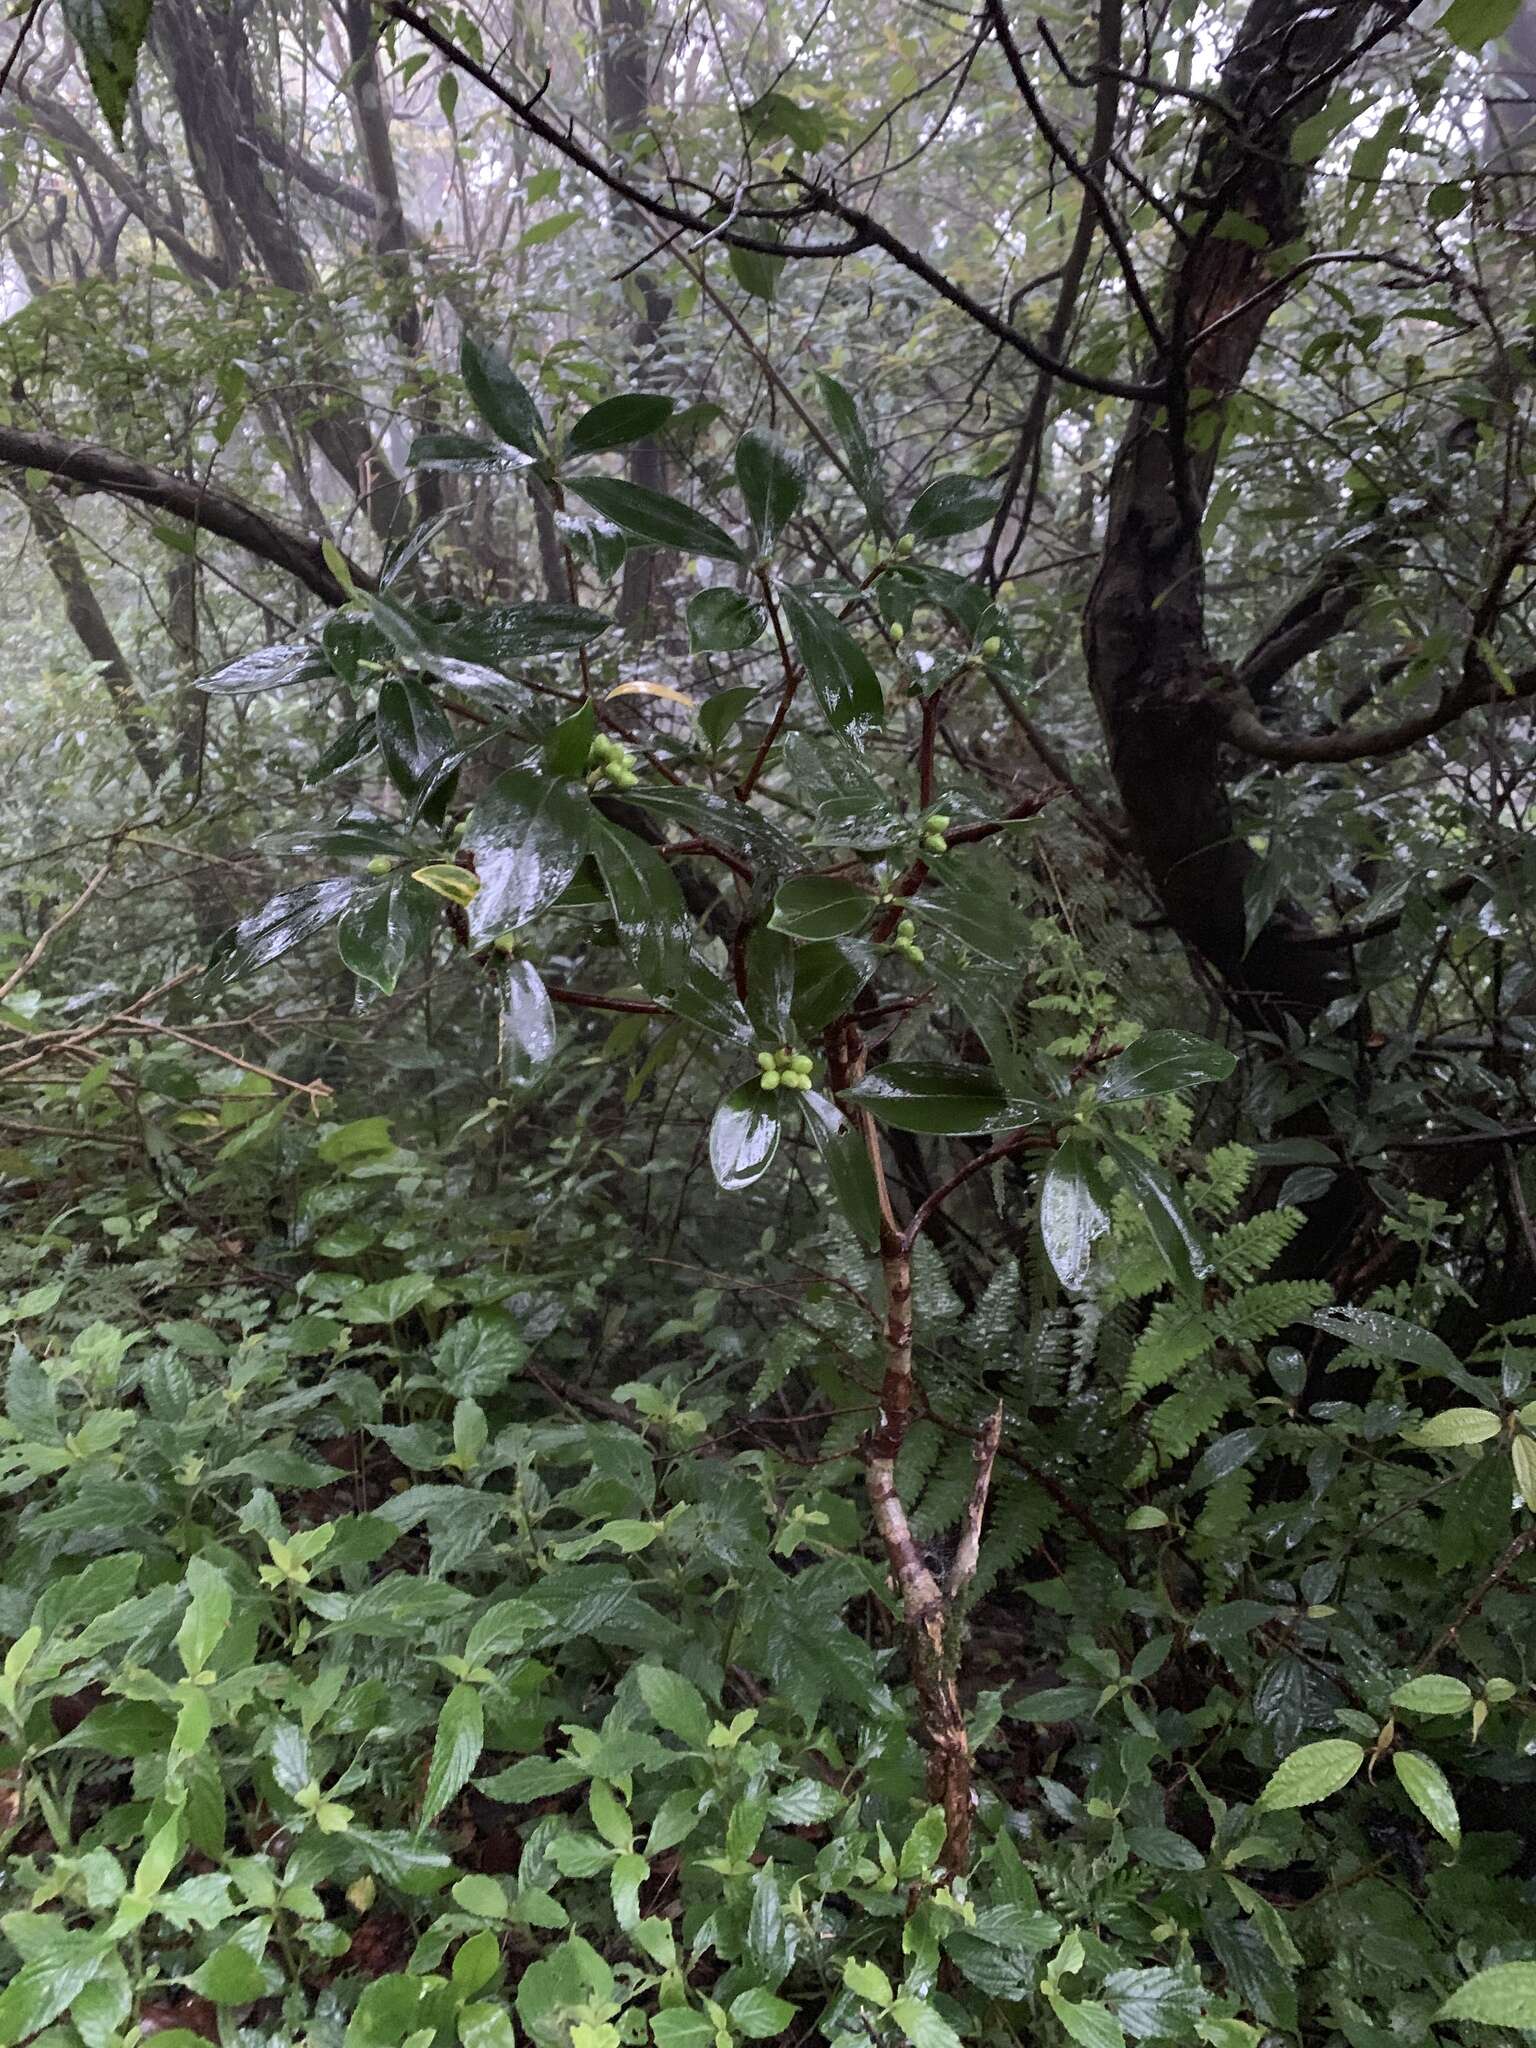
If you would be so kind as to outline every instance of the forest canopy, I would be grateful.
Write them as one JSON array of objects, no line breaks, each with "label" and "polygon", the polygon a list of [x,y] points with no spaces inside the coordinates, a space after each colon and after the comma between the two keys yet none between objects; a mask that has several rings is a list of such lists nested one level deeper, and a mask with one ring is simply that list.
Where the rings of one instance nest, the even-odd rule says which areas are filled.
[{"label": "forest canopy", "polygon": [[30,0],[0,31],[0,488],[8,690],[0,721],[0,1320],[0,2046],[730,2048],[733,2043],[1387,2048],[1536,2034],[1533,1559],[1536,1555],[1536,870],[1534,866],[1536,9],[1531,0],[1097,0],[1094,6],[469,0]]}]

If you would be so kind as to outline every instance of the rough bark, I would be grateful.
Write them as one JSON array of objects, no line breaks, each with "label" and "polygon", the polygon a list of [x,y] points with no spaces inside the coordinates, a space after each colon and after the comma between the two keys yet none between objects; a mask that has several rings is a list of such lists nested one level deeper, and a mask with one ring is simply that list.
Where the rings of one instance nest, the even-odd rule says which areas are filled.
[{"label": "rough bark", "polygon": [[347,365],[335,358],[314,317],[315,282],[305,243],[263,172],[260,109],[242,15],[205,13],[191,0],[157,0],[152,33],[174,95],[195,178],[206,202],[226,266],[237,276],[248,246],[274,284],[294,297],[296,319],[309,327],[315,355],[315,384],[304,403],[307,434],[334,471],[361,500],[369,523],[382,540],[396,537],[410,525],[408,497],[379,452],[359,402],[349,395],[352,379]]},{"label": "rough bark", "polygon": [[1199,149],[1194,191],[1185,212],[1190,235],[1172,279],[1153,376],[1167,380],[1167,402],[1141,401],[1134,410],[1112,472],[1101,566],[1085,612],[1084,637],[1090,680],[1135,844],[1177,932],[1220,973],[1248,1021],[1272,1025],[1284,1014],[1311,1016],[1337,992],[1336,958],[1308,937],[1299,915],[1282,905],[1249,947],[1245,942],[1244,884],[1255,858],[1238,833],[1221,756],[1225,722],[1210,700],[1222,670],[1207,642],[1200,526],[1221,440],[1211,415],[1240,389],[1279,294],[1266,255],[1298,239],[1307,172],[1291,163],[1290,142],[1298,123],[1314,112],[1363,40],[1408,10],[1358,0],[1299,10],[1288,0],[1252,0],[1219,85],[1226,112],[1211,117]]}]

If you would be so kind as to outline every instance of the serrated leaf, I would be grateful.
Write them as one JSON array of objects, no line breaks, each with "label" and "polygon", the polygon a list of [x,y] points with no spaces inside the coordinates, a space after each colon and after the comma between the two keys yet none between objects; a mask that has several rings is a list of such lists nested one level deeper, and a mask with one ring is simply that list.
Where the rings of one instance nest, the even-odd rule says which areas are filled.
[{"label": "serrated leaf", "polygon": [[188,1677],[194,1677],[205,1668],[229,1624],[232,1611],[232,1593],[225,1573],[199,1555],[188,1561],[185,1578],[189,1593],[188,1605],[174,1642]]},{"label": "serrated leaf", "polygon": [[68,1930],[61,1925],[48,1950],[24,1964],[0,1994],[0,2048],[10,2048],[38,2033],[64,2012],[95,1974],[111,1947],[106,1939]]},{"label": "serrated leaf", "polygon": [[1364,1761],[1366,1752],[1359,1743],[1342,1739],[1329,1739],[1306,1745],[1289,1755],[1272,1775],[1256,1803],[1259,1810],[1276,1810],[1306,1806],[1322,1801],[1351,1781]]},{"label": "serrated leaf", "polygon": [[707,1742],[712,1722],[710,1711],[701,1693],[687,1678],[661,1665],[643,1664],[636,1670],[636,1681],[648,1712],[660,1727],[696,1748],[703,1748]]},{"label": "serrated leaf", "polygon": [[1468,1710],[1474,1700],[1471,1688],[1461,1680],[1450,1676],[1425,1674],[1408,1681],[1394,1690],[1390,1698],[1394,1707],[1425,1715],[1459,1714]]},{"label": "serrated leaf", "polygon": [[1536,1961],[1497,1964],[1476,1974],[1447,1999],[1435,2016],[1437,2020],[1460,2020],[1536,2032]]},{"label": "serrated leaf", "polygon": [[1445,1410],[1416,1425],[1407,1426],[1401,1434],[1409,1441],[1423,1448],[1462,1448],[1489,1441],[1500,1433],[1501,1424],[1497,1416],[1485,1409],[1473,1407],[1458,1407]]},{"label": "serrated leaf", "polygon": [[440,1713],[420,1812],[420,1824],[426,1826],[468,1782],[480,1757],[484,1739],[484,1718],[480,1693],[474,1685],[462,1684],[453,1687]]},{"label": "serrated leaf", "polygon": [[1460,1847],[1461,1827],[1453,1793],[1445,1775],[1431,1759],[1413,1751],[1394,1751],[1392,1759],[1395,1772],[1408,1797],[1433,1828],[1454,1849]]}]

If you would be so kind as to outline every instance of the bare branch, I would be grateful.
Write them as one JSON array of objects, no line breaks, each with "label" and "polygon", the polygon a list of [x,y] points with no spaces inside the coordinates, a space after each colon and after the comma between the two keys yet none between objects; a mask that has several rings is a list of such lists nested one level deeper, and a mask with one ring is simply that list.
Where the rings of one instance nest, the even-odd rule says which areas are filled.
[{"label": "bare branch", "polygon": [[[328,565],[319,539],[299,532],[222,489],[167,472],[115,451],[49,434],[0,425],[0,465],[44,472],[87,491],[103,491],[129,502],[151,506],[232,543],[292,575],[326,603],[337,607],[348,597]],[[372,578],[349,562],[355,582],[371,588]]]}]

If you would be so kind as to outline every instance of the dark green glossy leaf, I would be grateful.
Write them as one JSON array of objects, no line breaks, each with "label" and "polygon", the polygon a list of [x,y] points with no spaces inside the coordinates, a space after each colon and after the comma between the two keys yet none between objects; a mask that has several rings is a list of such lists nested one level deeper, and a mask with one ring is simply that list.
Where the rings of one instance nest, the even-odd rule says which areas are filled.
[{"label": "dark green glossy leaf", "polygon": [[814,599],[786,586],[779,594],[789,628],[813,688],[831,725],[839,732],[856,735],[882,723],[886,706],[877,674],[863,649],[825,607]]},{"label": "dark green glossy leaf", "polygon": [[951,476],[937,479],[921,493],[910,509],[904,530],[920,542],[949,537],[970,530],[990,521],[996,513],[999,501],[996,492],[982,480],[965,476]]},{"label": "dark green glossy leaf", "polygon": [[754,644],[766,630],[768,619],[765,609],[738,592],[716,585],[699,592],[690,600],[687,610],[690,652],[740,652]]},{"label": "dark green glossy leaf", "polygon": [[587,645],[609,629],[612,622],[607,616],[576,605],[552,603],[524,603],[485,608],[433,629],[433,643],[435,652],[491,668],[573,652]]},{"label": "dark green glossy leaf", "polygon": [[760,553],[768,552],[803,503],[806,487],[806,464],[774,434],[752,429],[743,436],[735,452],[735,474]]},{"label": "dark green glossy leaf", "polygon": [[372,624],[387,642],[398,659],[408,667],[422,669],[428,665],[433,643],[431,626],[388,592],[366,592],[362,599]]},{"label": "dark green glossy leaf", "polygon": [[756,700],[760,693],[755,685],[739,685],[716,693],[706,700],[697,713],[697,722],[701,735],[711,747],[719,749],[748,707]]},{"label": "dark green glossy leaf", "polygon": [[364,662],[383,663],[388,661],[392,648],[390,639],[371,618],[354,606],[330,614],[321,631],[322,647],[334,673],[354,687],[361,682]]},{"label": "dark green glossy leaf", "polygon": [[1102,1069],[1097,1078],[1097,1099],[1102,1102],[1126,1102],[1180,1091],[1208,1082],[1224,1081],[1235,1070],[1236,1058],[1230,1051],[1210,1041],[1178,1031],[1167,1030],[1148,1033]]},{"label": "dark green glossy leaf", "polygon": [[829,1099],[813,1089],[798,1096],[801,1111],[815,1141],[835,1199],[846,1221],[867,1250],[878,1248],[881,1221],[878,1189],[863,1129],[849,1122]]},{"label": "dark green glossy leaf", "polygon": [[337,737],[319,756],[305,775],[306,786],[313,786],[343,771],[373,751],[377,744],[376,720],[371,712],[347,725]]},{"label": "dark green glossy leaf", "polygon": [[690,955],[691,927],[681,890],[669,866],[648,842],[602,818],[596,820],[591,848],[613,909],[621,944],[640,984],[653,996],[667,995],[687,971]]},{"label": "dark green glossy leaf", "polygon": [[928,886],[907,906],[919,923],[925,945],[933,932],[941,933],[966,954],[1005,968],[1028,954],[1028,921],[1011,899],[996,869],[969,853],[960,864],[960,856],[940,856],[936,865],[936,883]]},{"label": "dark green glossy leaf", "polygon": [[403,872],[388,878],[368,902],[354,901],[344,913],[338,927],[338,949],[343,962],[356,975],[386,994],[393,992],[406,965],[427,949],[438,923],[440,903]]},{"label": "dark green glossy leaf", "polygon": [[1040,1197],[1040,1227],[1044,1249],[1060,1282],[1071,1291],[1080,1291],[1087,1285],[1094,1243],[1109,1230],[1108,1199],[1088,1148],[1080,1137],[1070,1137],[1055,1151],[1042,1178]]},{"label": "dark green glossy leaf", "polygon": [[926,1062],[893,1062],[872,1071],[845,1093],[845,1099],[861,1104],[880,1121],[898,1129],[927,1134],[975,1134],[1018,1127],[997,1080],[988,1070]]},{"label": "dark green glossy leaf", "polygon": [[527,467],[531,457],[503,445],[456,433],[426,433],[414,438],[407,455],[407,467],[415,471],[444,471],[464,475],[505,476]]},{"label": "dark green glossy leaf", "polygon": [[329,679],[330,667],[311,644],[301,642],[279,644],[255,650],[239,658],[200,680],[196,687],[211,694],[244,695]]},{"label": "dark green glossy leaf", "polygon": [[733,992],[718,975],[695,958],[690,960],[687,973],[670,994],[667,1005],[676,1015],[696,1025],[721,1041],[745,1047],[753,1045],[754,1036],[747,1014]]},{"label": "dark green glossy leaf", "polygon": [[874,898],[847,882],[831,877],[808,875],[796,877],[783,884],[777,893],[771,922],[775,929],[802,940],[826,940],[851,936],[865,927],[875,908]]},{"label": "dark green glossy leaf", "polygon": [[742,560],[741,550],[728,534],[711,520],[672,497],[620,479],[585,477],[568,479],[566,487],[635,542],[676,548],[684,552],[735,561]]},{"label": "dark green glossy leaf", "polygon": [[1198,1461],[1190,1477],[1189,1488],[1191,1492],[1199,1491],[1217,1483],[1248,1463],[1269,1441],[1269,1430],[1263,1425],[1249,1425],[1225,1433],[1209,1446]]},{"label": "dark green glossy leaf", "polygon": [[813,1038],[829,1024],[847,1012],[875,973],[877,961],[874,947],[858,940],[800,943],[795,950],[796,975],[792,1015],[802,1037]]},{"label": "dark green glossy leaf", "polygon": [[569,453],[576,456],[585,456],[628,445],[656,432],[672,415],[676,402],[670,397],[654,394],[621,394],[599,403],[582,416],[571,429],[567,444]]},{"label": "dark green glossy leaf", "polygon": [[877,532],[882,533],[888,530],[884,490],[879,461],[852,397],[837,379],[826,373],[818,372],[817,381],[826,408],[846,455],[851,480]]},{"label": "dark green glossy leaf", "polygon": [[545,431],[533,398],[501,354],[466,334],[460,346],[460,369],[470,395],[483,420],[501,440],[534,460],[543,453]]},{"label": "dark green glossy leaf", "polygon": [[530,1086],[549,1066],[556,1050],[557,1038],[554,1009],[542,978],[529,962],[516,957],[498,962],[497,980],[500,1003],[498,1027],[499,1073],[504,1084],[516,1087]]},{"label": "dark green glossy leaf", "polygon": [[273,897],[262,909],[241,922],[215,944],[207,973],[219,983],[231,983],[269,965],[337,919],[349,905],[361,884],[353,878],[313,881]]},{"label": "dark green glossy leaf", "polygon": [[524,769],[504,772],[476,806],[464,844],[473,853],[480,887],[468,910],[470,940],[478,945],[518,929],[556,901],[572,881],[589,847],[594,813],[583,791],[576,785]]},{"label": "dark green glossy leaf", "polygon": [[790,1013],[795,971],[794,949],[790,941],[777,930],[759,923],[753,927],[746,944],[746,1009],[759,1038],[770,1048],[790,1042]]},{"label": "dark green glossy leaf", "polygon": [[452,726],[431,692],[415,678],[388,677],[380,687],[377,712],[377,737],[391,781],[407,799],[418,797],[454,747]]},{"label": "dark green glossy leaf", "polygon": [[597,517],[584,518],[567,511],[561,522],[561,532],[577,558],[590,562],[598,575],[606,579],[616,575],[626,559],[630,544],[625,535],[610,522]]},{"label": "dark green glossy leaf", "polygon": [[545,739],[542,751],[544,766],[551,775],[572,779],[580,778],[587,768],[592,741],[596,732],[595,709],[588,698],[568,717],[560,721]]},{"label": "dark green glossy leaf", "polygon": [[128,100],[134,85],[139,53],[149,26],[153,0],[64,0],[64,20],[80,51],[95,99],[117,142],[121,145]]},{"label": "dark green glossy leaf", "polygon": [[717,1184],[726,1192],[737,1192],[754,1184],[769,1169],[778,1145],[781,1127],[769,1098],[754,1079],[734,1091],[717,1107],[709,1133],[709,1159]]},{"label": "dark green glossy leaf", "polygon": [[1191,1296],[1198,1294],[1198,1282],[1211,1271],[1209,1254],[1186,1213],[1180,1193],[1170,1176],[1131,1144],[1107,1133],[1103,1141],[1107,1152],[1118,1167],[1123,1184],[1136,1201],[1148,1225],[1156,1249],[1178,1289]]},{"label": "dark green glossy leaf", "polygon": [[628,800],[662,818],[680,825],[689,835],[713,839],[730,850],[783,872],[791,872],[804,864],[798,845],[775,825],[747,806],[703,790],[667,786],[639,788],[629,793]]}]

